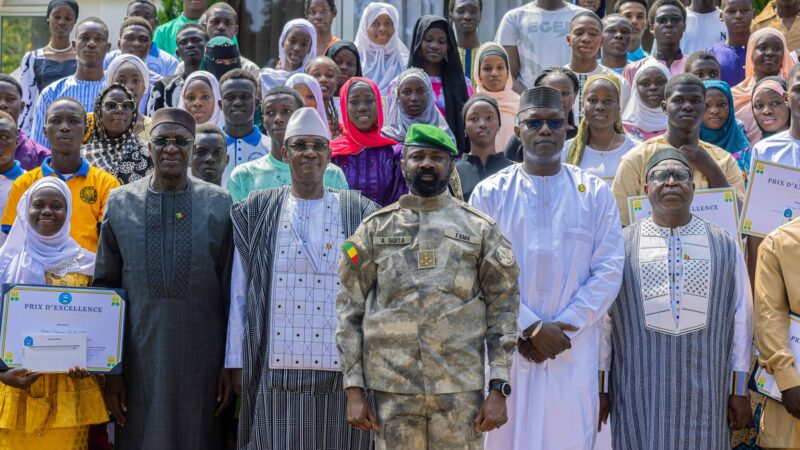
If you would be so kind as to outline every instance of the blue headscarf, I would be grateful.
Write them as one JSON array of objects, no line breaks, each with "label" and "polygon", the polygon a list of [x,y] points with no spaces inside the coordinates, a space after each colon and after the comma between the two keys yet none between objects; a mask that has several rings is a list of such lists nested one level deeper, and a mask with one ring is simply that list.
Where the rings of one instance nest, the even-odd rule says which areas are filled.
[{"label": "blue headscarf", "polygon": [[717,89],[724,93],[727,99],[729,112],[728,117],[724,125],[720,129],[714,130],[707,127],[705,123],[701,123],[700,130],[700,139],[705,142],[715,145],[733,154],[749,148],[750,144],[747,138],[737,123],[734,111],[734,104],[730,86],[727,82],[716,80],[705,80],[704,84],[707,90],[712,88]]}]

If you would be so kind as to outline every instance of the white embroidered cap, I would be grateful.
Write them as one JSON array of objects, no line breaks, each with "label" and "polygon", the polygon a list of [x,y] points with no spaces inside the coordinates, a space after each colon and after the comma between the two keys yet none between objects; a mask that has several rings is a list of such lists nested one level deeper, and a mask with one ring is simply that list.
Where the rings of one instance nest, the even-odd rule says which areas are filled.
[{"label": "white embroidered cap", "polygon": [[330,137],[328,126],[321,118],[314,108],[307,107],[303,107],[294,112],[288,122],[284,139],[284,143],[290,138],[296,136],[317,136],[322,137],[329,141]]}]

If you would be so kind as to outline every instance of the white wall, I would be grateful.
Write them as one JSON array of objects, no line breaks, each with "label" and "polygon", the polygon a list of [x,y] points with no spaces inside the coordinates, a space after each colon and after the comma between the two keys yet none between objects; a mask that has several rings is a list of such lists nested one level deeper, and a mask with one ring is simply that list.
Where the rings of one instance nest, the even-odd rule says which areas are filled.
[{"label": "white wall", "polygon": [[109,41],[114,49],[116,48],[119,37],[119,28],[126,14],[126,8],[130,0],[79,0],[80,12],[79,20],[87,17],[94,16],[98,17],[104,21],[109,27]]}]

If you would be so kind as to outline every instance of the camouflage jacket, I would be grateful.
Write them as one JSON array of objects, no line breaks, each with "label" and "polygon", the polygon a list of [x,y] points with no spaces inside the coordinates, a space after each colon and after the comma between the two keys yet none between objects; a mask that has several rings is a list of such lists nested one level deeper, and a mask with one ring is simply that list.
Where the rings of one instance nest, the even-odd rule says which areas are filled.
[{"label": "camouflage jacket", "polygon": [[484,342],[488,350],[491,379],[508,380],[515,345],[519,304],[518,267],[509,243],[492,218],[445,193],[435,197],[403,196],[399,201],[367,217],[352,236],[342,245],[343,257],[339,264],[340,290],[337,299],[338,326],[336,340],[341,355],[345,387],[365,387],[386,392],[414,394],[418,393],[441,394],[484,389]]}]

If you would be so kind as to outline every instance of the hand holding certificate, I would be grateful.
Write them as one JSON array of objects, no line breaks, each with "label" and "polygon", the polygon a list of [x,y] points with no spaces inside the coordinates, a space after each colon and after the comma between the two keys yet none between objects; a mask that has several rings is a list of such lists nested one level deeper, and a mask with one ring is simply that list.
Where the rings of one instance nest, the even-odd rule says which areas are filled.
[{"label": "hand holding certificate", "polygon": [[764,237],[778,227],[800,216],[800,169],[763,161],[757,160],[753,162],[753,169],[746,195],[740,225],[741,233],[760,237]]},{"label": "hand holding certificate", "polygon": [[22,285],[3,285],[2,322],[0,329],[0,353],[2,360],[0,367],[5,368],[21,367],[36,372],[66,372],[75,367],[85,368],[93,373],[117,373],[121,370],[122,348],[125,303],[118,291],[105,289]]},{"label": "hand holding certificate", "polygon": [[[782,401],[782,393],[776,381],[772,375],[767,372],[766,368],[757,363],[750,378],[749,385],[750,389],[780,402]],[[800,370],[798,357],[800,357],[800,316],[790,312],[789,321],[789,347],[795,356],[795,368]]]}]

